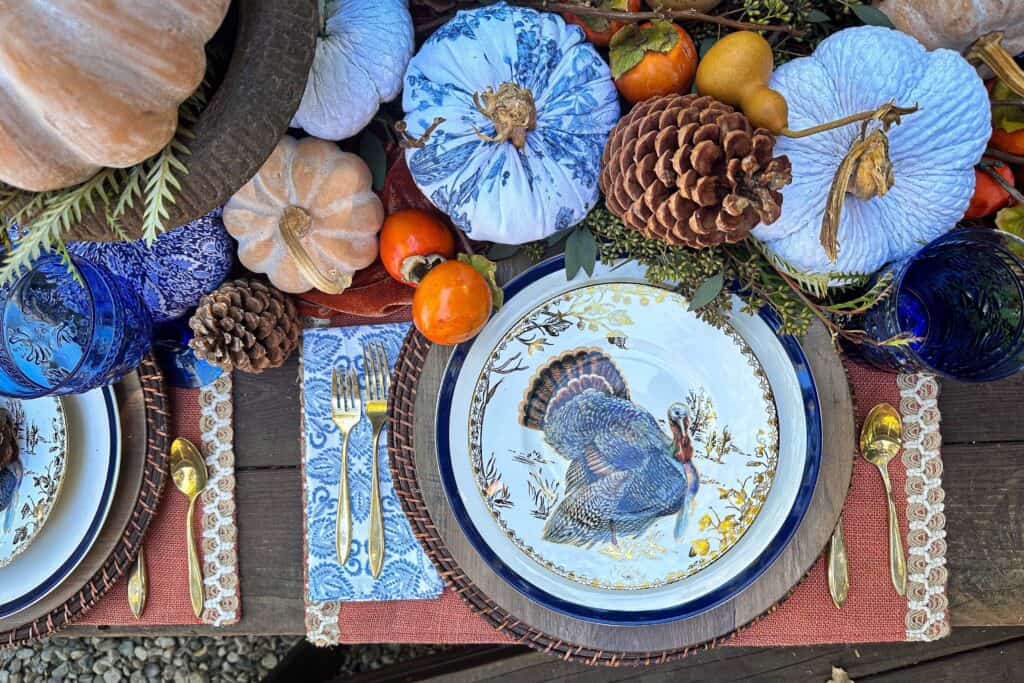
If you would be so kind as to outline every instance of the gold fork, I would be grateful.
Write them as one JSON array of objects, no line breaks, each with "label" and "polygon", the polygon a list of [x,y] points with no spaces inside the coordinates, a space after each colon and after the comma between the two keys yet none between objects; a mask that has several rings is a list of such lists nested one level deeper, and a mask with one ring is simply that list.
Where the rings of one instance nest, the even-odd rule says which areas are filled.
[{"label": "gold fork", "polygon": [[336,525],[336,550],[339,563],[343,566],[347,563],[352,537],[352,522],[347,461],[348,457],[349,438],[353,428],[361,421],[362,401],[357,377],[354,369],[350,368],[347,372],[341,373],[337,370],[332,370],[331,387],[331,415],[342,436],[339,488],[339,498]]},{"label": "gold fork", "polygon": [[372,576],[376,579],[382,572],[385,546],[382,503],[380,494],[378,458],[379,440],[387,415],[387,395],[390,383],[390,367],[386,352],[382,344],[373,343],[363,346],[366,375],[365,379],[367,400],[365,410],[367,416],[371,423],[373,430],[371,468],[372,466],[371,489],[369,551]]}]

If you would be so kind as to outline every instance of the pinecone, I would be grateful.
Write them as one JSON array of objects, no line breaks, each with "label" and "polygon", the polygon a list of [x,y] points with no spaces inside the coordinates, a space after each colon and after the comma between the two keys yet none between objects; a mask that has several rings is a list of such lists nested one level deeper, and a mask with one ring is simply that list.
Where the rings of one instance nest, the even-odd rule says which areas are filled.
[{"label": "pinecone", "polygon": [[280,367],[298,346],[301,333],[300,321],[294,303],[290,297],[266,282],[254,279],[239,279],[223,285],[213,292],[202,297],[194,314],[188,322],[195,335],[189,344],[196,357],[229,371],[236,369],[257,374],[267,368]]},{"label": "pinecone", "polygon": [[772,157],[776,138],[766,129],[753,129],[746,116],[714,98],[691,95],[666,95],[640,102],[613,128],[603,153],[600,186],[610,211],[648,237],[697,248],[743,240],[759,222],[770,224],[780,216],[782,197],[778,190],[792,180],[788,156]]},{"label": "pinecone", "polygon": [[11,414],[6,409],[0,409],[0,469],[2,469],[16,460],[19,454],[19,447],[15,422]]}]

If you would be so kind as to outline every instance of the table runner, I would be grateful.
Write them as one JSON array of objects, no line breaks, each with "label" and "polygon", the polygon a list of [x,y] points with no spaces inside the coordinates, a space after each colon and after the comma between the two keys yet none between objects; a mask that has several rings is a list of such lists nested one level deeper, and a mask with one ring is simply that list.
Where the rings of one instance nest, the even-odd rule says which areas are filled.
[{"label": "table runner", "polygon": [[[828,594],[824,558],[820,558],[804,580],[775,609],[716,645],[755,646],[891,641],[934,640],[950,634],[946,589],[944,494],[942,490],[938,398],[938,382],[930,375],[894,375],[846,362],[855,401],[858,430],[869,409],[883,400],[898,406],[904,421],[904,453],[890,464],[901,528],[907,549],[908,581],[906,600],[896,594],[889,578],[886,538],[886,508],[881,479],[873,466],[856,456],[849,493],[843,515],[851,579],[850,593],[842,610],[835,609]],[[448,588],[440,599],[373,602],[306,601],[307,638],[316,645],[370,642],[445,643],[511,643],[515,640],[491,627]],[[822,457],[855,457],[851,454],[829,453],[827,443]]]},{"label": "table runner", "polygon": [[223,373],[216,381],[200,389],[168,387],[171,404],[171,436],[187,438],[199,446],[206,460],[209,472],[209,484],[197,503],[195,529],[200,548],[206,594],[205,608],[201,619],[195,617],[189,595],[184,523],[187,511],[187,499],[175,489],[169,478],[157,515],[150,526],[144,545],[149,579],[147,603],[142,617],[137,620],[131,615],[127,600],[127,573],[79,623],[91,625],[176,625],[203,624],[218,626],[236,623],[240,617],[241,603],[238,571],[233,436],[232,375]]}]

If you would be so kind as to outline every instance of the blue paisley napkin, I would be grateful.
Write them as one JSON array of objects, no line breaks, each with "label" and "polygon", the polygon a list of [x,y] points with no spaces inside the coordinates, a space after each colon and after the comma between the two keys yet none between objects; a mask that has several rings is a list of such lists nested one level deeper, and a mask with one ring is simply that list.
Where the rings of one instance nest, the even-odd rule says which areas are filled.
[{"label": "blue paisley napkin", "polygon": [[373,341],[383,343],[393,366],[409,327],[408,322],[356,327],[306,329],[303,336],[303,361],[304,437],[308,594],[311,601],[360,600],[368,601],[427,598],[436,598],[441,594],[443,583],[412,533],[393,488],[386,450],[386,427],[381,439],[379,459],[381,492],[384,514],[386,552],[382,573],[377,580],[372,579],[368,551],[372,433],[369,421],[364,417],[350,437],[348,470],[353,518],[353,541],[347,565],[339,566],[335,545],[335,532],[340,474],[341,436],[330,415],[330,370],[355,368],[365,390],[362,344]]}]

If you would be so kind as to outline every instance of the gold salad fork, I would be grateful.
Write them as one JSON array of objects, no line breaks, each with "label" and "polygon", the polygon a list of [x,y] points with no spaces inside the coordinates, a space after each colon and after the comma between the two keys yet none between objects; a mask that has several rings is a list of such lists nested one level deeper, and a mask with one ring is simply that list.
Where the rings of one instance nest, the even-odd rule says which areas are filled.
[{"label": "gold salad fork", "polygon": [[352,537],[352,520],[347,462],[348,458],[349,437],[353,429],[361,421],[362,401],[357,377],[354,369],[350,368],[347,372],[340,372],[336,369],[332,370],[331,385],[331,416],[342,436],[342,446],[340,466],[339,497],[336,525],[336,550],[339,563],[343,566],[348,562]]},{"label": "gold salad fork", "polygon": [[380,436],[387,417],[387,398],[390,382],[390,366],[384,346],[378,342],[363,346],[364,361],[366,370],[365,382],[367,399],[365,411],[373,430],[371,465],[372,469],[371,490],[369,552],[372,576],[377,579],[382,572],[385,548],[383,515],[379,481],[378,453]]}]

